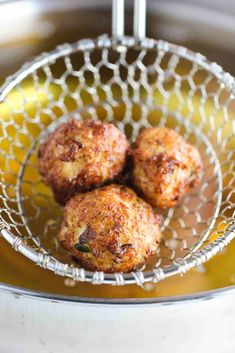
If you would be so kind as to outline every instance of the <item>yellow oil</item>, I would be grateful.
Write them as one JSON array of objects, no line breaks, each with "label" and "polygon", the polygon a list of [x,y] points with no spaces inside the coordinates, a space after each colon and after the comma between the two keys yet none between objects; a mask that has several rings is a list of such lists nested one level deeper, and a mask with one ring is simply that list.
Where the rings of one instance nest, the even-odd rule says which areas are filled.
[{"label": "yellow oil", "polygon": [[225,252],[217,256],[211,260],[199,271],[195,269],[186,274],[182,277],[177,276],[165,280],[155,285],[147,286],[143,289],[137,286],[133,285],[122,287],[114,287],[106,285],[96,286],[86,283],[78,283],[76,284],[68,282],[62,277],[55,275],[49,271],[40,268],[24,257],[20,254],[16,253],[2,238],[0,241],[0,281],[5,283],[41,291],[57,294],[71,295],[74,296],[116,298],[142,298],[168,296],[181,295],[189,293],[193,293],[210,290],[235,284],[235,266],[234,262],[235,242],[228,246]]},{"label": "yellow oil", "polygon": [[[32,289],[59,294],[63,294],[76,296],[120,298],[138,298],[168,296],[199,292],[227,286],[235,284],[235,266],[234,261],[235,241],[221,254],[214,258],[206,264],[198,269],[194,269],[189,273],[180,278],[176,277],[170,278],[155,285],[147,285],[143,288],[133,285],[123,287],[99,286],[95,286],[85,283],[76,283],[55,275],[49,271],[39,268],[29,260],[14,251],[4,240],[0,239],[0,281],[5,283]],[[37,104],[31,102],[23,105],[23,101],[21,96],[18,92],[14,92],[8,97],[6,103],[0,104],[0,115],[2,120],[9,121],[12,117],[9,107],[14,107],[14,122],[19,129],[23,127],[25,122],[23,116],[16,112],[23,109],[32,119],[31,123],[27,123],[27,128],[30,132],[32,136],[37,137],[40,129],[34,123],[33,119],[39,102],[41,107],[46,106],[48,98],[44,91],[35,92],[30,82],[26,82],[22,88],[27,98]],[[21,161],[24,156],[21,150],[15,151],[16,160],[11,162],[10,168],[12,172],[18,173],[19,169],[19,164],[17,160]],[[5,172],[4,179],[10,184],[14,182],[11,175],[6,174],[7,166],[4,158],[0,158],[0,164],[1,172]],[[192,120],[196,125],[200,117],[198,96],[193,99],[195,111]],[[124,113],[123,107],[121,105],[114,108],[114,115],[117,120],[121,121]],[[169,106],[173,112],[178,104],[178,98],[172,95],[169,101]],[[1,149],[8,153],[10,149],[10,143],[6,137],[0,144]],[[140,120],[140,112],[137,106],[133,106],[132,116],[134,121]],[[41,121],[44,125],[48,125],[51,121],[50,116],[43,113],[40,117]],[[57,87],[51,86],[50,92],[56,100],[61,93]],[[10,124],[8,130],[8,136],[14,139],[16,132],[16,127]],[[73,100],[67,99],[66,103],[67,109],[71,111],[75,108]],[[101,106],[97,106],[97,113],[101,119],[105,119],[105,114]],[[158,113],[153,111],[149,115],[149,121],[153,123],[158,117]],[[31,143],[24,134],[20,139],[27,148]],[[155,99],[160,105],[162,98],[160,92],[155,92]],[[43,217],[33,225],[39,229],[43,226]],[[181,108],[182,114],[187,114],[188,105],[186,104]],[[210,115],[211,106],[208,103],[205,108],[206,112],[205,114]],[[56,107],[53,112],[57,117],[63,113]],[[220,115],[218,111],[215,126],[220,124]],[[89,95],[84,98],[88,105],[90,99]],[[34,176],[29,172],[29,177],[32,181]],[[229,124],[224,129],[229,130]],[[30,188],[26,193],[30,193]],[[49,208],[49,204],[44,204]]]}]

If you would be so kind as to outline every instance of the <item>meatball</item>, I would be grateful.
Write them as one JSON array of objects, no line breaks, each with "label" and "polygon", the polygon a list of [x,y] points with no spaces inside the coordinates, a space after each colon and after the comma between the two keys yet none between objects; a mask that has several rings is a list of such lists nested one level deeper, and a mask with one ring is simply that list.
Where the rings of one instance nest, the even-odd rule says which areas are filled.
[{"label": "meatball", "polygon": [[78,263],[86,269],[94,271],[103,271],[108,273],[117,272],[128,272],[135,269],[139,266],[144,264],[146,261],[156,250],[161,237],[159,226],[159,218],[153,212],[151,206],[137,196],[134,191],[124,186],[112,184],[86,193],[76,195],[69,200],[65,207],[64,218],[62,226],[58,236],[60,243],[71,253]]},{"label": "meatball", "polygon": [[103,123],[99,121],[87,120],[82,122],[74,119],[72,119],[61,125],[53,132],[49,135],[47,139],[41,146],[39,150],[39,170],[44,182],[51,186],[54,193],[55,199],[63,205],[70,196],[77,192],[83,192],[111,180],[122,172],[126,162],[126,158],[129,150],[129,144],[124,134],[119,131],[113,124]]},{"label": "meatball", "polygon": [[200,155],[196,148],[187,143],[179,134],[172,130],[164,127],[157,128],[149,128],[140,133],[137,138],[133,153],[134,166],[133,175],[133,182],[138,189],[141,190],[147,201],[154,206],[165,208],[174,206],[184,194],[197,184],[200,178],[200,172],[202,167],[202,163]]}]

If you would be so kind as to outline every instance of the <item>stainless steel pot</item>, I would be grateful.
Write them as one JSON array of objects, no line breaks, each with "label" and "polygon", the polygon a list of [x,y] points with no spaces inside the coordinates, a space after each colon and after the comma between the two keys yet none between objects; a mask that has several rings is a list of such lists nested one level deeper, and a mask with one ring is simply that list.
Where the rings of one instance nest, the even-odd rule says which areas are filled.
[{"label": "stainless steel pot", "polygon": [[110,352],[114,353],[127,352],[154,352],[159,351],[163,353],[170,352],[189,352],[194,353],[198,352],[229,353],[233,352],[235,346],[234,337],[235,289],[227,289],[196,295],[150,300],[107,300],[87,299],[48,295],[44,293],[26,291],[5,286],[1,288],[0,301],[1,352],[6,353],[44,352],[69,353],[85,352],[89,353],[98,352]]},{"label": "stainless steel pot", "polygon": [[[0,254],[0,346],[0,353],[55,352],[110,352],[157,352],[212,352],[229,353],[235,350],[235,339],[233,333],[235,322],[235,286],[231,286],[234,280],[235,266],[233,262],[234,245],[232,244],[227,252],[209,264],[206,269],[217,279],[209,283],[202,275],[191,273],[182,278],[175,278],[165,284],[160,284],[151,292],[145,292],[132,286],[120,289],[80,285],[77,291],[63,287],[63,279],[57,279],[31,264],[19,255],[15,255],[8,245],[1,241]],[[38,1],[13,1],[0,3],[0,81],[16,70],[24,61],[44,50],[49,50],[59,43],[85,37],[94,37],[99,34],[108,31],[111,26],[111,2],[103,0],[90,1],[62,0]],[[211,59],[219,62],[228,70],[234,73],[235,46],[232,48],[235,31],[235,5],[230,1],[224,3],[208,1],[177,1],[149,1],[148,35],[180,43],[205,53]],[[223,263],[230,263],[226,275],[229,279],[223,280]],[[222,287],[223,288],[196,293],[192,292]]]}]

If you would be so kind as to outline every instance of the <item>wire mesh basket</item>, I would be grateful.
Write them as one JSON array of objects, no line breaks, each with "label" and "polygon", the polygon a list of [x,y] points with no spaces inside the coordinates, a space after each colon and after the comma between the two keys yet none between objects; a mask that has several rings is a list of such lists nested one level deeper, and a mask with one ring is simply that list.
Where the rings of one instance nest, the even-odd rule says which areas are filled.
[{"label": "wire mesh basket", "polygon": [[[219,65],[210,62],[202,55],[164,41],[145,38],[141,40],[136,38],[123,36],[119,38],[102,36],[94,40],[86,40],[60,46],[50,53],[43,54],[24,66],[6,81],[0,92],[0,114],[2,122],[0,129],[0,226],[2,236],[16,249],[42,267],[80,281],[87,281],[97,284],[102,283],[117,284],[155,282],[178,273],[183,274],[191,268],[204,262],[220,251],[234,238],[235,189],[235,126],[234,122],[235,102],[235,83],[233,77],[224,71]],[[113,123],[126,134],[130,142],[134,141],[141,129],[153,126],[166,126],[176,130],[189,142],[197,147],[202,156],[204,168],[199,186],[184,197],[178,205],[162,213],[163,217],[162,231],[163,239],[157,253],[145,267],[136,272],[108,274],[101,272],[90,272],[76,266],[66,251],[61,248],[56,239],[62,216],[63,209],[54,201],[51,191],[41,180],[38,170],[38,147],[48,134],[72,116],[80,120],[91,118]]]}]

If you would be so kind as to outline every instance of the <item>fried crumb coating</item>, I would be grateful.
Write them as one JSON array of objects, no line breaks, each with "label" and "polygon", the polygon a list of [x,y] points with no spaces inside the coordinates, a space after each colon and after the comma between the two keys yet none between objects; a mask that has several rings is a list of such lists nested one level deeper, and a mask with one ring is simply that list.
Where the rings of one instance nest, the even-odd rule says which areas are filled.
[{"label": "fried crumb coating", "polygon": [[65,207],[64,218],[62,226],[58,236],[60,242],[73,256],[79,264],[87,270],[98,271],[103,271],[108,273],[119,272],[128,272],[136,269],[145,263],[156,250],[161,239],[161,235],[159,225],[159,217],[154,214],[151,206],[136,195],[134,191],[124,186],[113,184],[97,189],[86,193],[76,195],[69,200]]},{"label": "fried crumb coating", "polygon": [[157,128],[148,128],[141,132],[137,138],[133,153],[134,168],[133,173],[133,182],[138,189],[143,193],[145,199],[154,206],[165,208],[171,207],[177,204],[181,197],[197,184],[200,178],[200,174],[202,167],[202,161],[199,153],[196,148],[188,143],[176,132],[168,128],[162,127]]},{"label": "fried crumb coating", "polygon": [[125,165],[129,149],[129,144],[124,134],[117,129],[113,124],[105,123],[93,120],[79,121],[71,118],[69,121],[61,125],[47,137],[46,141],[40,146],[39,153],[39,170],[44,182],[52,188],[55,198],[59,203],[64,204],[71,196],[77,192],[83,192],[112,180],[121,173]]}]

